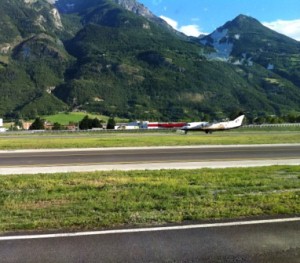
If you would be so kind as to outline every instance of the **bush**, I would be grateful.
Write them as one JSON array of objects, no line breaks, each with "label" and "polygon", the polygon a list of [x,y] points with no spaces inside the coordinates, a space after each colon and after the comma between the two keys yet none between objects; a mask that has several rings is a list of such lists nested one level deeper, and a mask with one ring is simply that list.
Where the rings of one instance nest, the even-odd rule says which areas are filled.
[{"label": "bush", "polygon": [[37,117],[34,122],[33,122],[29,128],[29,130],[43,130],[44,128],[44,120],[43,120],[39,117]]},{"label": "bush", "polygon": [[87,114],[79,123],[79,129],[81,130],[85,130],[95,128],[101,128],[103,127],[100,120],[96,118],[92,119],[89,118]]},{"label": "bush", "polygon": [[114,129],[116,125],[116,123],[113,117],[112,117],[108,119],[107,125],[107,129]]}]

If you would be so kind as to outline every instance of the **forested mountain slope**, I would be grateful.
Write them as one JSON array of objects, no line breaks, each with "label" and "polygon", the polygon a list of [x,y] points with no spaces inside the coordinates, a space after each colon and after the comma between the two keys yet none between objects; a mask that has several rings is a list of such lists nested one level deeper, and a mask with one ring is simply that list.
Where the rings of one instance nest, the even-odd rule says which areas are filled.
[{"label": "forested mountain slope", "polygon": [[242,15],[229,22],[210,35],[200,39],[187,37],[173,30],[163,21],[154,15],[145,7],[134,0],[76,0],[70,1],[60,0],[54,5],[43,0],[0,0],[0,93],[0,115],[31,117],[63,110],[81,109],[108,115],[116,115],[133,119],[180,120],[199,119],[206,115],[213,117],[224,117],[235,112],[242,111],[252,115],[265,114],[280,114],[300,109],[299,58],[299,43],[266,28],[256,20]]}]

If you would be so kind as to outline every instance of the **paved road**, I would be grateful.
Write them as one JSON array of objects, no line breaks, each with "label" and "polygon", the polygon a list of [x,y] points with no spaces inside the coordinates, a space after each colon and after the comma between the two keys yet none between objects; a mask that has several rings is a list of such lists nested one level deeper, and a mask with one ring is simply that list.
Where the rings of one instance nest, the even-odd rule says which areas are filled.
[{"label": "paved road", "polygon": [[291,145],[277,145],[227,146],[197,146],[175,147],[110,148],[86,149],[49,150],[11,151],[0,151],[0,175],[15,174],[58,173],[56,172],[87,172],[103,170],[136,170],[183,169],[215,168],[238,167],[246,167],[276,165],[300,165],[300,144],[293,144]]},{"label": "paved road", "polygon": [[20,151],[0,152],[0,167],[38,166],[73,165],[104,164],[137,163],[143,163],[148,162],[152,163],[169,162],[188,162],[211,161],[231,161],[254,160],[265,160],[300,159],[300,144],[295,145],[285,145],[241,146],[235,146],[193,147],[172,147],[152,148],[116,149],[80,150],[50,151],[34,151],[24,152]]},{"label": "paved road", "polygon": [[[246,262],[291,262],[300,263],[300,221],[294,222],[263,225],[243,226],[233,226],[221,228],[206,228],[138,233],[116,234],[25,240],[0,241],[0,262],[131,262]],[[300,145],[277,145],[272,146],[202,147],[166,147],[160,148],[88,150],[42,151],[24,152],[20,151],[0,152],[0,167],[10,166],[14,167],[25,166],[32,167],[46,165],[54,166],[61,165],[111,164],[149,162],[170,162],[229,161],[254,160],[299,159],[300,155]]]},{"label": "paved road", "polygon": [[300,263],[300,221],[293,222],[234,226],[200,228],[194,229],[129,233],[124,233],[84,236],[55,238],[24,240],[0,241],[0,248],[1,262],[41,262],[45,263],[52,262],[154,262],[215,262],[226,263],[233,262],[254,263],[267,262],[280,263],[284,262],[295,263]]}]

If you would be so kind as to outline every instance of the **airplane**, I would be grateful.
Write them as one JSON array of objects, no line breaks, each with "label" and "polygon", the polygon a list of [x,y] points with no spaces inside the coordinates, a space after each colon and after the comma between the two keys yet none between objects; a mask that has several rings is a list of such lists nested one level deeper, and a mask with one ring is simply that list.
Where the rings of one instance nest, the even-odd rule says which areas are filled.
[{"label": "airplane", "polygon": [[240,116],[234,120],[230,121],[216,123],[202,122],[195,122],[189,123],[185,126],[180,129],[180,130],[184,131],[184,132],[186,135],[188,131],[202,131],[206,133],[211,133],[215,131],[220,131],[238,128],[239,127],[241,126],[244,119],[245,115],[242,115]]}]

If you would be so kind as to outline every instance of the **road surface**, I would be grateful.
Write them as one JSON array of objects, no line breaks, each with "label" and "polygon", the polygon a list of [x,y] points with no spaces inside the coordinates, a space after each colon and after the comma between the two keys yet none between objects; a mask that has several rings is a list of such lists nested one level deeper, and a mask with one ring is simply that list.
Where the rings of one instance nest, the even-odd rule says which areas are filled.
[{"label": "road surface", "polygon": [[[300,220],[293,222],[279,222],[267,224],[241,225],[218,227],[210,227],[187,229],[174,229],[166,231],[151,231],[127,233],[117,233],[75,236],[65,236],[49,238],[23,239],[0,239],[0,262],[124,262],[239,262],[271,262],[275,263],[284,262],[300,263]],[[133,169],[139,165],[142,169],[155,167],[167,168],[173,164],[187,164],[186,168],[191,168],[191,164],[197,164],[194,168],[209,163],[214,166],[218,163],[230,163],[234,166],[251,161],[251,163],[259,162],[263,165],[273,162],[300,164],[300,145],[249,146],[223,146],[142,148],[71,150],[7,151],[0,151],[0,173],[4,174],[8,171],[15,173],[27,170],[28,174],[36,168],[41,166],[42,172],[48,172],[52,169],[57,168],[59,173],[65,167],[72,167],[76,171],[88,166],[100,170],[108,166],[113,169],[122,165],[132,165]]]},{"label": "road surface", "polygon": [[300,263],[300,223],[299,218],[294,222],[281,222],[263,224],[223,226],[188,229],[175,229],[160,231],[150,231],[127,233],[89,234],[81,236],[41,238],[34,239],[0,240],[0,248],[1,262],[41,262],[45,263],[52,262],[122,262],[185,262],[227,263],[231,262],[252,263],[268,262],[277,263],[287,262],[292,263]]},{"label": "road surface", "polygon": [[300,144],[293,145],[256,145],[248,146],[244,145],[236,146],[212,146],[178,147],[152,147],[130,148],[114,148],[55,150],[9,151],[0,151],[0,174],[21,173],[52,172],[83,171],[121,169],[119,170],[142,169],[160,169],[164,168],[185,169],[191,168],[214,167],[255,166],[281,164],[289,164],[300,165]]}]

